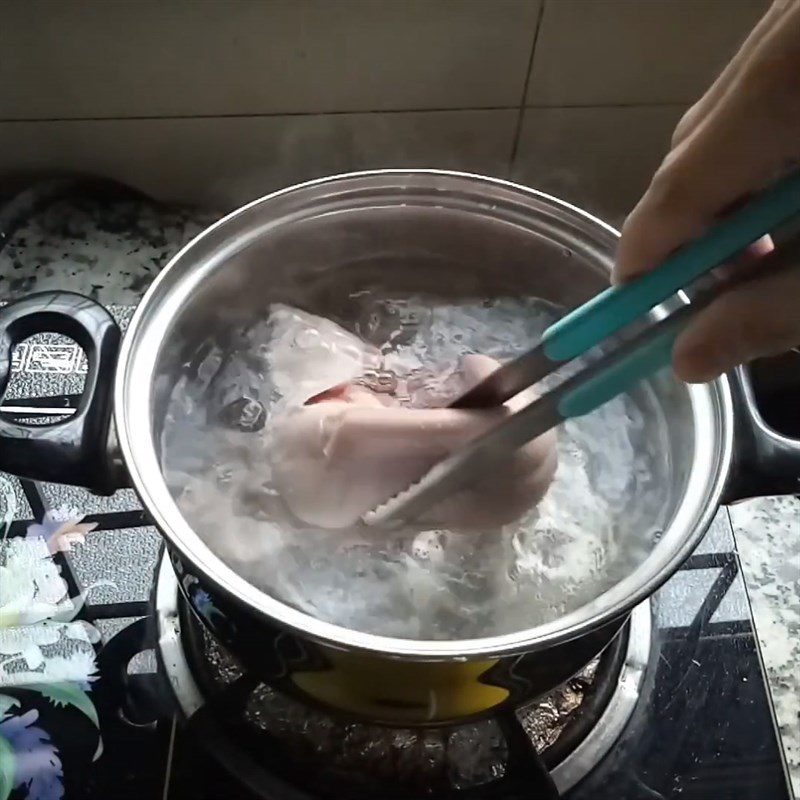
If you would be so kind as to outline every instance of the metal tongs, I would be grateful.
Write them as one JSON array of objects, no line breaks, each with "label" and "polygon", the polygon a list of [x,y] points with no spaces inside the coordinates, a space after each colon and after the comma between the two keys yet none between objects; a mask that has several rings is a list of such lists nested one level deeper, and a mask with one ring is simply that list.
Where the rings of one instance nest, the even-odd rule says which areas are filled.
[{"label": "metal tongs", "polygon": [[[453,408],[486,408],[499,406],[602,342],[655,307],[800,213],[800,171],[794,172],[757,195],[697,239],[679,249],[654,270],[625,285],[607,289],[548,328],[537,346],[502,367],[449,405]],[[689,319],[712,298],[708,291],[629,339],[610,352],[582,366],[579,371],[484,434],[432,467],[420,480],[363,516],[367,525],[397,526],[409,521],[489,473],[496,464],[512,452],[567,419],[586,415],[669,364],[674,341]]]}]

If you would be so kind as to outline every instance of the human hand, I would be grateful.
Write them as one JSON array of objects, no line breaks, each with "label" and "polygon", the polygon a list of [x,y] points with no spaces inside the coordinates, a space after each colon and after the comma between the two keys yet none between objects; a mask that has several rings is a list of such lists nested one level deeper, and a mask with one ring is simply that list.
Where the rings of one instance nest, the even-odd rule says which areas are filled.
[{"label": "human hand", "polygon": [[[670,252],[701,233],[735,203],[763,187],[800,160],[800,0],[776,0],[713,86],[683,117],[672,136],[672,149],[652,179],[650,186],[623,226],[613,280],[621,283],[657,266]],[[753,358],[781,353],[800,343],[800,255],[774,252],[768,236],[751,247],[741,262],[722,271],[722,290],[677,339],[672,361],[677,375],[688,382],[705,382]]]}]

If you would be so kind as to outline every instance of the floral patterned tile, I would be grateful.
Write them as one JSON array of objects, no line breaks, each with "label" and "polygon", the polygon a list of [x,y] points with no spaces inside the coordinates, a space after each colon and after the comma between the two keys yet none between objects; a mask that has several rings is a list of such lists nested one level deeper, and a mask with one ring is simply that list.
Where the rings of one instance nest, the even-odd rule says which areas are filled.
[{"label": "floral patterned tile", "polygon": [[94,646],[100,639],[99,631],[86,621],[77,619],[84,597],[71,596],[56,558],[57,554],[82,540],[87,528],[78,523],[47,520],[42,524],[30,524],[26,536],[0,538],[0,800],[5,800],[15,788],[25,800],[60,800],[64,795],[64,769],[58,745],[44,723],[43,708],[61,707],[96,729],[94,760],[102,754],[99,717],[92,699],[91,686],[98,675]]}]

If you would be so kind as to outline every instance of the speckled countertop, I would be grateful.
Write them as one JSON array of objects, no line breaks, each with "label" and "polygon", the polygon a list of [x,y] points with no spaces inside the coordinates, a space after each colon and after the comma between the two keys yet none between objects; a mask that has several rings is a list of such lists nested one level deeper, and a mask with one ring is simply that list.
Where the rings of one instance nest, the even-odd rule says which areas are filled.
[{"label": "speckled countertop", "polygon": [[[0,300],[14,299],[35,290],[66,289],[90,295],[107,304],[136,305],[147,285],[171,256],[219,214],[164,207],[123,188],[103,183],[74,186],[68,181],[49,184],[18,196],[0,208]],[[800,498],[762,498],[730,507],[730,515],[739,551],[781,737],[795,794],[800,796]]]},{"label": "speckled countertop", "polygon": [[796,497],[771,497],[752,500],[729,507],[729,511],[764,662],[773,703],[795,795],[800,797],[800,500]]}]

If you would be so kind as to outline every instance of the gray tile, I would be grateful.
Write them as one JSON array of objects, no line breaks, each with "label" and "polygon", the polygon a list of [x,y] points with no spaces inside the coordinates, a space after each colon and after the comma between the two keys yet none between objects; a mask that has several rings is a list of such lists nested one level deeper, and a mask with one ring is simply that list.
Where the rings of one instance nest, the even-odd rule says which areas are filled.
[{"label": "gray tile", "polygon": [[134,491],[130,489],[120,490],[110,497],[98,496],[85,489],[77,487],[50,483],[41,484],[43,496],[50,507],[61,512],[68,511],[82,517],[91,514],[113,513],[140,509],[141,505]]},{"label": "gray tile", "polygon": [[718,623],[749,620],[751,615],[749,603],[742,574],[738,573],[734,579],[711,619],[711,623]]},{"label": "gray tile", "polygon": [[0,108],[5,119],[173,116],[516,106],[522,93],[541,0],[304,0],[169,2],[154,0],[72,0],[68,4],[47,0],[28,0],[3,6],[3,58],[0,62]]},{"label": "gray tile", "polygon": [[147,649],[136,654],[128,664],[128,674],[153,674],[157,672],[158,668],[157,658],[153,649]]},{"label": "gray tile", "polygon": [[30,520],[33,516],[32,512],[21,486],[17,478],[4,473],[0,473],[0,526],[7,520],[12,521],[18,520]]},{"label": "gray tile", "polygon": [[730,521],[727,508],[723,506],[719,509],[706,534],[694,552],[696,555],[712,553],[727,553],[736,550]]},{"label": "gray tile", "polygon": [[718,568],[679,571],[658,591],[655,611],[660,627],[680,628],[687,627],[694,621],[709,590],[720,573]]},{"label": "gray tile", "polygon": [[[660,626],[672,628],[685,628],[693,623],[712,586],[721,573],[721,568],[679,571],[657,594],[656,612]],[[748,620],[750,615],[748,601],[741,575],[737,574],[724,596],[720,601],[710,621],[714,623]]]},{"label": "gray tile", "polygon": [[119,617],[107,619],[98,619],[92,623],[100,633],[103,644],[107,644],[111,639],[134,622],[141,618],[139,617]]},{"label": "gray tile", "polygon": [[647,186],[653,173],[668,150],[670,135],[684,110],[684,106],[526,109],[517,157],[512,169],[514,179],[551,193],[596,213],[610,223],[619,225]]},{"label": "gray tile", "polygon": [[[94,624],[101,634],[103,644],[107,644],[109,640],[125,629],[134,622],[138,621],[142,617],[122,617],[118,618],[96,620]],[[127,674],[151,674],[157,672],[157,661],[154,650],[148,649],[136,654],[127,665]]]},{"label": "gray tile", "polygon": [[500,110],[272,117],[0,123],[0,172],[83,171],[115,178],[160,198],[225,210],[288,184],[341,171],[386,167],[436,167],[462,169],[505,175],[514,135],[517,112]]},{"label": "gray tile", "polygon": [[[32,611],[39,620],[52,616],[61,611],[69,611],[73,609],[72,598],[67,596],[68,588],[59,567],[50,556],[48,544],[41,536],[14,536],[0,538],[0,561],[8,575],[18,578],[3,586],[3,605],[10,603],[10,609]],[[23,621],[24,628],[30,621]],[[0,625],[0,634],[4,630]]]},{"label": "gray tile", "polygon": [[83,621],[61,623],[50,621],[19,627],[0,627],[0,650],[4,655],[0,676],[0,687],[23,687],[29,684],[55,683],[67,680],[84,682],[96,671],[95,653],[90,637],[90,629]]},{"label": "gray tile", "polygon": [[87,599],[91,603],[105,603],[148,600],[153,580],[153,574],[161,541],[160,535],[152,528],[139,528],[108,531],[94,531],[87,535],[84,545],[78,545],[70,552],[69,557],[77,578],[84,587],[99,581],[109,582],[92,588]]},{"label": "gray tile", "polygon": [[555,106],[654,103],[689,103],[698,98],[716,77],[769,5],[768,0],[555,0],[546,4],[538,38],[527,99],[528,104]]}]

